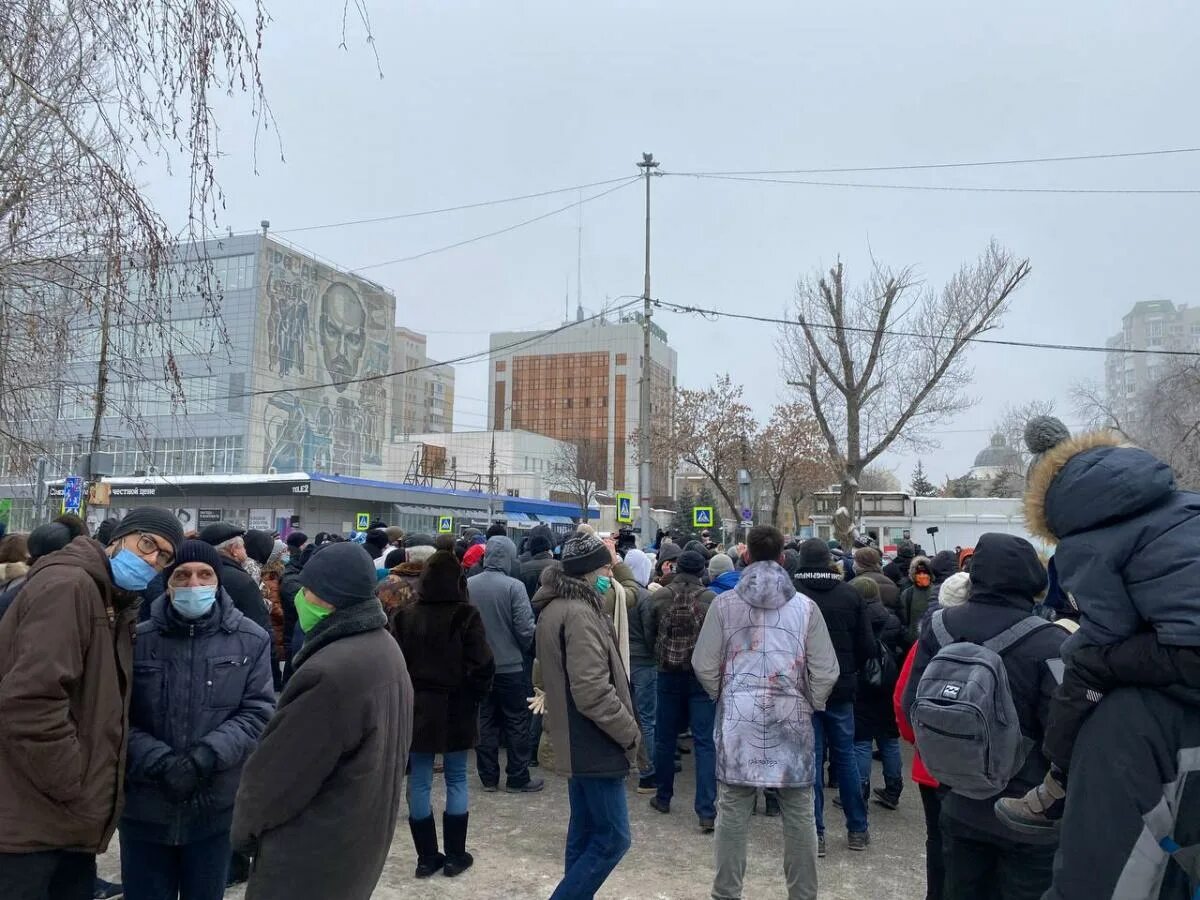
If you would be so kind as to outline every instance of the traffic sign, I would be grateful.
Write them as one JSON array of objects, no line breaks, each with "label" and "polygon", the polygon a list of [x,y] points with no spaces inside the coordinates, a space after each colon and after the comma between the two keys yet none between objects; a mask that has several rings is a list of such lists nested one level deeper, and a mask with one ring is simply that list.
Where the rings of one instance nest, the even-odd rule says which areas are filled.
[{"label": "traffic sign", "polygon": [[743,507],[741,511],[742,517],[743,522],[748,523],[752,521],[753,517],[752,510],[748,507]]},{"label": "traffic sign", "polygon": [[699,527],[703,526],[708,527],[713,525],[713,507],[693,507],[693,527]]},{"label": "traffic sign", "polygon": [[62,508],[63,512],[78,515],[82,509],[83,489],[83,478],[79,476],[70,476],[65,479]]},{"label": "traffic sign", "polygon": [[365,512],[357,513],[355,519],[355,530],[360,532],[367,531],[370,526],[370,514]]},{"label": "traffic sign", "polygon": [[438,522],[438,534],[448,534],[453,532],[453,516],[440,516]]},{"label": "traffic sign", "polygon": [[625,493],[616,493],[617,510],[616,519],[619,524],[632,524],[633,520],[633,515],[632,508],[633,498],[631,494]]}]

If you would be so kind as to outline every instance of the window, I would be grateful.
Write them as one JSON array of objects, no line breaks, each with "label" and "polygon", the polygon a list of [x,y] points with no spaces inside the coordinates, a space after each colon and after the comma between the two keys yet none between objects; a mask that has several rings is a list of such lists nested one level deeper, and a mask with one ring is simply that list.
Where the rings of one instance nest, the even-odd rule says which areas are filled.
[{"label": "window", "polygon": [[1148,335],[1151,343],[1159,343],[1163,335],[1163,322],[1160,320],[1155,320],[1148,323]]}]

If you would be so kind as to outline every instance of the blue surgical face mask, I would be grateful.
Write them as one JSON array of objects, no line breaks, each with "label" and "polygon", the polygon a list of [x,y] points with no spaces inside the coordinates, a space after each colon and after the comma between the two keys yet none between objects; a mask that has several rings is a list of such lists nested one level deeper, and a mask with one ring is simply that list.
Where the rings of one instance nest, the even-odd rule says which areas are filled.
[{"label": "blue surgical face mask", "polygon": [[197,619],[208,613],[216,601],[217,585],[212,585],[172,587],[171,592],[171,603],[181,616],[188,619]]},{"label": "blue surgical face mask", "polygon": [[123,548],[110,560],[114,583],[123,590],[131,592],[143,591],[158,574],[158,570],[140,556],[129,549]]}]

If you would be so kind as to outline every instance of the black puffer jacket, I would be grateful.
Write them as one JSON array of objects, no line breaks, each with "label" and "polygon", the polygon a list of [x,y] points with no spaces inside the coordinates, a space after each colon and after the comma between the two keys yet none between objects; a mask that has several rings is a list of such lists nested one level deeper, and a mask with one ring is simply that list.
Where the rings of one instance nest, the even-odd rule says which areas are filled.
[{"label": "black puffer jacket", "polygon": [[828,700],[829,704],[855,701],[858,677],[867,661],[875,656],[875,640],[864,602],[857,592],[844,581],[839,573],[833,571],[802,569],[792,578],[796,589],[813,600],[819,608],[826,623],[837,656],[840,672],[837,682]]},{"label": "black puffer jacket", "polygon": [[[1031,543],[1009,534],[990,533],[982,535],[976,549],[972,570],[972,594],[967,604],[945,610],[942,621],[955,640],[984,643],[1033,613],[1034,597],[1046,587],[1047,576]],[[1027,636],[1002,655],[1022,733],[1035,742],[1024,766],[1001,796],[1020,796],[1042,781],[1049,765],[1040,749],[1056,680],[1046,662],[1058,658],[1067,632],[1059,627],[1045,627]],[[1035,841],[1007,829],[993,813],[994,799],[972,800],[952,793],[943,800],[943,815],[973,828],[1006,839],[1026,843]],[[904,709],[911,709],[922,674],[939,648],[931,628],[923,628],[903,700]]]},{"label": "black puffer jacket", "polygon": [[[873,687],[860,680],[855,706],[855,740],[860,741],[899,737],[892,696],[895,684],[885,685],[882,689]],[[897,616],[882,603],[879,598],[866,601],[866,612],[877,646],[881,645],[897,661],[896,672],[903,661],[900,655],[904,646],[904,630]]]}]

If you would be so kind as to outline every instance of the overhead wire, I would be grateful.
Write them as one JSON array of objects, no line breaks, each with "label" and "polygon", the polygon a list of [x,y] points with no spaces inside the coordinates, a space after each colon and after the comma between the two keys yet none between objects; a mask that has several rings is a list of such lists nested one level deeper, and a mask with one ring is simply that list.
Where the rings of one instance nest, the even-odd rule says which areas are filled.
[{"label": "overhead wire", "polygon": [[932,185],[903,184],[772,178],[766,177],[678,172],[665,172],[663,175],[719,181],[858,189],[927,192],[950,192],[1012,194],[1089,195],[1200,195],[1200,188],[1080,188]]}]

